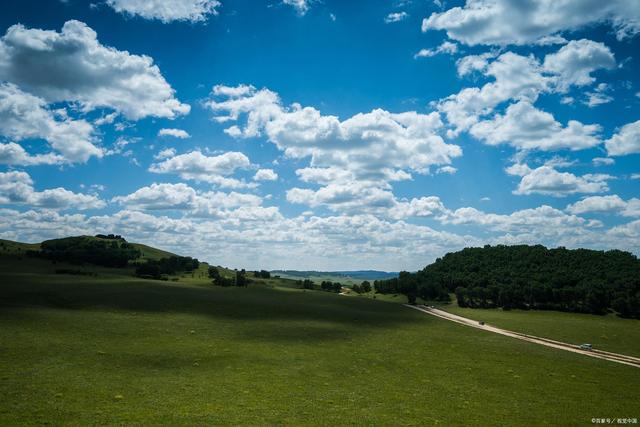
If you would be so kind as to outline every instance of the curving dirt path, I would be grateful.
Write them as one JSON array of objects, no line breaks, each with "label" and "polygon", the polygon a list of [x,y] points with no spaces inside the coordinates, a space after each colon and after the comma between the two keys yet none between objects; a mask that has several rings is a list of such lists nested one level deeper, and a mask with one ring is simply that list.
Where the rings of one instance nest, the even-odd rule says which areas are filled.
[{"label": "curving dirt path", "polygon": [[640,358],[595,349],[593,350],[582,350],[579,346],[553,340],[511,331],[486,324],[482,325],[477,321],[467,318],[449,313],[445,311],[421,305],[411,305],[405,304],[405,306],[445,320],[447,320],[464,325],[526,341],[554,348],[581,354],[587,356],[606,360],[640,368]]}]

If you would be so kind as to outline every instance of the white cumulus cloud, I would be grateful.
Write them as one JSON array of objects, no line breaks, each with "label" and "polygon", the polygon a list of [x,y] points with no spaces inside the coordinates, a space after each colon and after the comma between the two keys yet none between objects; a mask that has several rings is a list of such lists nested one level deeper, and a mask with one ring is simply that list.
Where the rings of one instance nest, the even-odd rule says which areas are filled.
[{"label": "white cumulus cloud", "polygon": [[60,32],[28,28],[19,24],[10,27],[0,41],[0,80],[9,81],[50,103],[67,101],[78,103],[85,112],[98,108],[110,108],[122,114],[129,119],[136,120],[149,116],[171,118],[189,113],[191,107],[175,98],[175,91],[164,78],[151,57],[132,54],[102,45],[98,40],[96,32],[83,22],[72,20],[66,22]]},{"label": "white cumulus cloud", "polygon": [[28,139],[45,139],[57,154],[51,154],[44,157],[30,156],[16,148],[15,145],[4,145],[2,150],[8,163],[19,164],[48,163],[58,163],[62,156],[67,162],[85,162],[92,156],[103,157],[103,150],[95,145],[94,127],[84,119],[74,120],[68,117],[65,109],[51,110],[43,99],[20,90],[17,86],[8,83],[0,84],[0,134],[17,141]]},{"label": "white cumulus cloud", "polygon": [[76,209],[80,210],[91,209],[99,209],[105,207],[106,203],[94,195],[78,193],[73,192],[61,187],[36,191],[33,186],[33,182],[30,176],[26,172],[13,171],[9,172],[0,172],[0,204],[25,205],[50,209]]},{"label": "white cumulus cloud", "polygon": [[190,138],[190,137],[189,133],[184,130],[180,129],[170,128],[164,128],[159,130],[158,135],[159,136],[169,136],[181,139],[185,139]]},{"label": "white cumulus cloud", "polygon": [[437,30],[444,30],[450,38],[469,45],[504,45],[515,44],[519,45],[544,42],[546,38],[562,32],[576,30],[591,24],[608,23],[614,28],[618,40],[636,35],[640,30],[640,6],[637,1],[621,0],[602,1],[598,0],[529,0],[525,1],[501,0],[467,0],[465,6],[452,8],[443,12],[436,12],[423,20],[422,31]]},{"label": "white cumulus cloud", "polygon": [[228,152],[220,155],[212,156],[208,156],[199,151],[193,151],[185,154],[175,155],[167,158],[160,162],[152,164],[148,171],[161,174],[176,174],[185,179],[193,180],[215,184],[221,187],[234,188],[248,188],[255,187],[256,184],[246,182],[230,177],[237,169],[248,169],[251,165],[247,156],[239,152]]},{"label": "white cumulus cloud", "polygon": [[209,15],[217,15],[221,3],[216,0],[107,0],[107,4],[119,13],[125,13],[131,15],[136,15],[146,19],[156,19],[166,23],[173,21],[180,21],[201,22],[207,20]]},{"label": "white cumulus cloud", "polygon": [[640,152],[640,120],[624,125],[621,129],[605,142],[605,146],[609,156],[621,156]]}]

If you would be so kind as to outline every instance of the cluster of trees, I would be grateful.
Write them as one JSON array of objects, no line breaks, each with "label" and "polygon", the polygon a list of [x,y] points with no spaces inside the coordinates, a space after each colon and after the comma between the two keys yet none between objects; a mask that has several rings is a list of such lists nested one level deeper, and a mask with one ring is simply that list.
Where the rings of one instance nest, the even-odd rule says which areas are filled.
[{"label": "cluster of trees", "polygon": [[108,267],[123,267],[127,266],[129,262],[140,257],[140,251],[133,246],[122,239],[112,240],[107,240],[82,237],[70,237],[68,238],[58,239],[45,241],[41,243],[39,251],[30,251],[28,254],[32,256],[45,258],[57,262],[66,262],[76,264],[82,264],[86,263]]},{"label": "cluster of trees", "polygon": [[[342,288],[342,284],[338,282],[322,281],[320,287],[320,289],[324,291],[331,292],[340,293]],[[313,281],[309,279],[305,279],[303,280],[298,280],[297,284],[300,288],[305,289],[313,290],[317,288]]]},{"label": "cluster of trees", "polygon": [[320,286],[323,291],[334,292],[339,294],[342,288],[342,284],[338,282],[324,281],[322,281]]},{"label": "cluster of trees", "polygon": [[221,274],[219,267],[210,266],[208,269],[208,276],[212,279],[212,283],[217,286],[230,287],[230,286],[247,287],[250,281],[247,276],[245,269],[240,270],[236,270],[233,277],[226,277]]},{"label": "cluster of trees", "polygon": [[252,274],[254,274],[254,277],[259,278],[267,279],[271,278],[271,274],[269,271],[265,270],[259,270],[261,271],[256,271]]},{"label": "cluster of trees", "polygon": [[[582,249],[570,250],[564,248],[548,249],[541,245],[531,246],[525,245],[509,246],[499,245],[480,248],[468,248],[455,253],[450,253],[416,273],[401,273],[401,277],[407,274],[416,282],[416,295],[426,294],[444,297],[444,293],[455,292],[458,304],[463,307],[489,308],[494,307],[529,309],[543,309],[600,314],[612,309],[624,317],[640,318],[640,260],[630,253],[617,250],[599,251]],[[373,285],[385,292],[394,287],[389,283]],[[406,294],[397,282],[394,289]]]},{"label": "cluster of trees", "polygon": [[312,290],[315,288],[314,283],[312,280],[308,279],[303,279],[305,280],[298,280],[297,282],[298,286],[302,288],[303,289],[307,289]]},{"label": "cluster of trees", "polygon": [[386,294],[403,294],[408,297],[408,302],[412,304],[416,302],[417,297],[430,301],[450,302],[450,296],[447,288],[438,283],[431,280],[422,270],[415,273],[410,273],[406,271],[401,271],[397,278],[374,281],[374,288],[377,293]]},{"label": "cluster of trees", "polygon": [[121,235],[107,234],[109,235],[102,234],[98,234],[94,237],[101,239],[110,240],[120,240],[126,242],[126,241]]},{"label": "cluster of trees", "polygon": [[370,292],[372,289],[371,284],[369,281],[365,280],[360,285],[356,284],[354,284],[352,288],[355,292],[359,294],[366,293]]},{"label": "cluster of trees", "polygon": [[199,266],[199,260],[189,257],[171,256],[166,258],[162,258],[157,260],[149,260],[137,264],[135,271],[135,275],[139,277],[157,279],[166,278],[167,275],[171,275],[180,272],[190,272],[197,269]]}]

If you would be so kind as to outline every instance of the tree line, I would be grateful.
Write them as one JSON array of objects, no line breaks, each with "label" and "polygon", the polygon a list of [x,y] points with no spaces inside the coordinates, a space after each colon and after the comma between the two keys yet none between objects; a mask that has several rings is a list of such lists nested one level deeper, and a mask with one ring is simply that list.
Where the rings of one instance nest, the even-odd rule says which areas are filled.
[{"label": "tree line", "polygon": [[398,278],[373,282],[376,291],[382,293],[403,293],[411,303],[418,297],[428,300],[447,301],[450,293],[455,293],[458,305],[462,307],[483,308],[501,307],[505,309],[542,309],[600,314],[613,310],[623,317],[640,318],[640,260],[631,253],[617,250],[601,251],[582,249],[571,250],[564,248],[548,249],[541,245],[487,246],[480,248],[467,248],[457,252],[448,254],[416,273],[401,272]]},{"label": "tree line", "polygon": [[83,237],[69,237],[65,238],[45,241],[41,243],[39,251],[29,251],[27,255],[48,259],[57,262],[65,262],[75,264],[82,264],[86,263],[96,265],[108,267],[126,267],[130,261],[140,258],[141,252],[123,239],[98,239]]},{"label": "tree line", "polygon": [[169,275],[173,275],[179,272],[190,272],[199,268],[199,260],[189,257],[171,256],[155,260],[149,260],[138,263],[135,270],[135,275],[139,277],[159,280],[165,278]]},{"label": "tree line", "polygon": [[231,277],[227,277],[222,275],[218,267],[210,266],[208,269],[208,277],[212,279],[212,283],[217,286],[228,287],[232,286],[245,287],[249,286],[250,280],[247,276],[245,269],[235,270],[235,274]]},{"label": "tree line", "polygon": [[[320,285],[320,289],[324,291],[329,292],[340,293],[343,286],[340,282],[322,281]],[[303,289],[313,290],[317,288],[313,281],[309,279],[305,279],[303,280],[297,280],[296,282],[299,287]]]}]

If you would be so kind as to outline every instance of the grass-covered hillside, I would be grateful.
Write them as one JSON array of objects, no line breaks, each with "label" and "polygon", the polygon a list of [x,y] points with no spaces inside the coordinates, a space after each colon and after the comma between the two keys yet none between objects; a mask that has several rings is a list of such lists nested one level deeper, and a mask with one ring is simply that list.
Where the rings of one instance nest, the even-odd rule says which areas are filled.
[{"label": "grass-covered hillside", "polygon": [[[89,265],[75,266],[42,258],[4,253],[0,259],[0,425],[299,425],[540,425],[550,422],[566,425],[587,425],[597,416],[637,416],[640,397],[638,369],[504,337],[434,318],[396,304],[364,297],[345,297],[334,293],[297,289],[294,281],[277,278],[256,278],[246,287],[212,286],[206,263],[191,272],[178,273],[166,281],[136,278],[132,266],[118,269]],[[616,319],[617,340],[635,339],[638,320]],[[93,272],[89,275],[63,273],[69,269]],[[231,277],[232,270],[220,269],[221,274]]]}]

